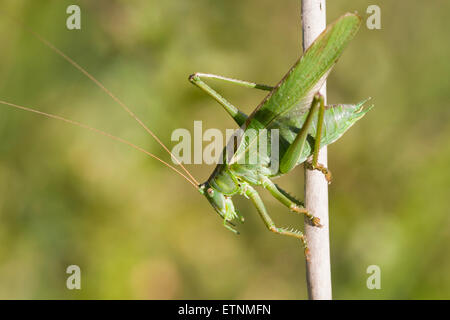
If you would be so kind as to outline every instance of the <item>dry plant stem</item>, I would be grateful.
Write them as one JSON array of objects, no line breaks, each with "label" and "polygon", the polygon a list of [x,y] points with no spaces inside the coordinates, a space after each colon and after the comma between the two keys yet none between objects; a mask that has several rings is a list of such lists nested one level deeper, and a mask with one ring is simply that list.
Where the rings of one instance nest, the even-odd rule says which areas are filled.
[{"label": "dry plant stem", "polygon": [[[316,170],[313,171],[305,168],[305,204],[307,209],[315,216],[320,218],[323,228],[318,228],[313,226],[305,219],[305,234],[307,239],[310,252],[306,265],[306,269],[308,292],[309,299],[314,300],[325,300],[332,299],[330,257],[329,234],[328,201],[328,184],[323,174]],[[301,0],[301,13],[303,40],[303,50],[306,50],[316,38],[326,27],[326,0]],[[321,148],[318,160],[320,164],[327,166],[327,148]],[[320,92],[324,97],[326,102],[326,85],[325,83]]]}]

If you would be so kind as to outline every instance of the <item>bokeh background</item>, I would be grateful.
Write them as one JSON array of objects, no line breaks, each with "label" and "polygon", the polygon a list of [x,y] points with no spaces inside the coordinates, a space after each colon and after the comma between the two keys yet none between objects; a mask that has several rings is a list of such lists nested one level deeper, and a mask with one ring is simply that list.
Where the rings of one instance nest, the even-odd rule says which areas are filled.
[{"label": "bokeh background", "polygon": [[[91,132],[1,105],[0,110],[0,298],[81,299],[302,299],[307,298],[303,252],[298,241],[268,233],[249,200],[237,198],[236,203],[246,218],[239,237],[226,230],[208,203],[187,182],[146,155]],[[328,80],[328,102],[358,102],[370,95],[376,107],[340,140],[329,148],[329,163],[335,179],[330,188],[330,219],[333,292],[336,299],[450,299],[449,205],[450,185],[450,118],[448,16],[450,2],[444,0],[350,1],[328,1],[327,14],[329,23],[347,11],[358,11],[366,19],[366,8],[372,3],[381,6],[382,30],[369,30],[364,26],[347,49]],[[203,128],[234,128],[234,124],[217,104],[187,81],[188,75],[198,70],[275,85],[301,53],[300,1],[238,0],[44,1],[0,1],[0,99],[32,107],[80,121],[130,140],[169,160],[166,154],[125,112],[88,79],[6,16],[14,16],[57,46],[92,73],[128,105],[171,148],[171,132],[177,128],[193,129],[193,120],[203,120]],[[249,114],[265,93],[214,82],[213,86]],[[291,214],[267,193],[261,192],[267,206],[277,224],[302,227],[303,218]],[[303,194],[303,168],[299,168],[277,182],[301,198]],[[81,6],[82,30],[69,32],[65,26],[67,5],[75,3]],[[82,290],[67,290],[65,269],[73,263],[82,268]],[[381,290],[368,290],[366,284],[368,265],[381,267]],[[194,165],[188,166],[198,180],[206,180],[214,166]]]}]

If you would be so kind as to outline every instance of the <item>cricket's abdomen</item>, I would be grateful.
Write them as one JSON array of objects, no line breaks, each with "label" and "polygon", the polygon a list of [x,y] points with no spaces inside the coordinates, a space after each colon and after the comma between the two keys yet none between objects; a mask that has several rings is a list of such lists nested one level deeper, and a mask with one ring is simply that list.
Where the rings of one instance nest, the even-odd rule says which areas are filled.
[{"label": "cricket's abdomen", "polygon": [[[366,114],[371,108],[371,107],[363,109],[363,104],[367,101],[364,101],[355,105],[334,105],[326,107],[324,115],[323,131],[321,141],[321,146],[326,146],[338,140],[349,128]],[[301,127],[305,121],[307,115],[305,114],[299,118],[293,119],[280,129],[280,160],[288,148],[295,138]],[[311,156],[313,152],[317,127],[317,115],[316,113],[312,126],[308,133],[307,142],[304,147],[302,154],[297,164],[303,163],[307,158]],[[272,176],[276,176],[280,174],[280,172],[272,172]]]},{"label": "cricket's abdomen", "polygon": [[[258,158],[259,160],[257,164],[237,163],[218,165],[210,178],[210,183],[220,189],[224,194],[231,195],[239,192],[239,181],[242,180],[254,185],[260,185],[263,176],[271,178],[281,175],[278,164],[295,138],[306,119],[306,114],[296,118],[292,118],[283,125],[279,126],[279,156],[277,157],[271,154],[271,147],[267,149],[268,153],[267,157]],[[356,105],[334,105],[326,107],[324,115],[324,121],[321,142],[321,146],[326,146],[336,141],[355,123],[365,115],[372,107],[363,109],[364,101]],[[307,142],[297,163],[297,165],[302,163],[313,154],[317,125],[317,113],[312,125],[308,133]],[[268,131],[269,136],[267,140],[271,142],[270,131]],[[274,165],[274,161],[279,162]]]}]

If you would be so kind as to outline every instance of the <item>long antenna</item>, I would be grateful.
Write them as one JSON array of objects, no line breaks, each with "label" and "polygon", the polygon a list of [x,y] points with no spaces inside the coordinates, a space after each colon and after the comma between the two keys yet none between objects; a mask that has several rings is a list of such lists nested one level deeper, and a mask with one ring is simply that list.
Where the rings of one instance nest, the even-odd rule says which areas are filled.
[{"label": "long antenna", "polygon": [[117,103],[132,117],[139,123],[139,125],[145,129],[163,148],[177,163],[198,186],[200,184],[183,165],[173,154],[165,145],[140,119],[118,98],[99,81],[82,67],[47,40],[24,24],[12,18],[14,20],[21,26],[37,38],[41,42],[52,50],[64,59],[81,72],[92,81],[101,89],[107,94]]},{"label": "long antenna", "polygon": [[199,184],[191,180],[184,174],[174,167],[166,162],[155,155],[140,147],[128,141],[98,129],[89,126],[79,122],[65,118],[60,116],[47,113],[30,108],[15,104],[0,100],[0,104],[3,104],[15,108],[31,112],[50,118],[59,120],[73,125],[87,129],[105,136],[122,143],[126,144],[139,151],[140,151],[157,160],[176,172],[190,183],[197,189]]}]

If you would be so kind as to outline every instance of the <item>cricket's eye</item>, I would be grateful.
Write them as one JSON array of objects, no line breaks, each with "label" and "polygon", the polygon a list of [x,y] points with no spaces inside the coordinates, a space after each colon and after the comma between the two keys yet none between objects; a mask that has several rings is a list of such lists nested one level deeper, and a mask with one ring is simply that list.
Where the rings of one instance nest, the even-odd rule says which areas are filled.
[{"label": "cricket's eye", "polygon": [[207,191],[208,195],[212,197],[214,194],[214,190],[212,188],[208,188]]}]

